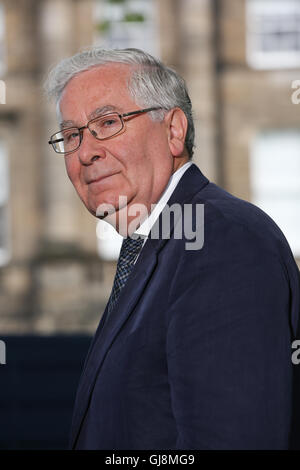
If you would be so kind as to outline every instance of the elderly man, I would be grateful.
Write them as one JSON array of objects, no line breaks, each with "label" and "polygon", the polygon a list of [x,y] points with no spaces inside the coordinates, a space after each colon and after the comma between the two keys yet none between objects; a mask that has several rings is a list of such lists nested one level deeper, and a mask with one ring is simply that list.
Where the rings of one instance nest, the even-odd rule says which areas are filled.
[{"label": "elderly man", "polygon": [[[192,161],[194,133],[191,105],[184,81],[172,70],[148,54],[136,49],[104,50],[96,48],[79,53],[60,62],[48,77],[48,93],[56,99],[61,130],[52,135],[49,142],[57,153],[64,155],[67,173],[79,196],[91,214],[110,222],[124,237],[111,296],[89,350],[77,393],[71,433],[71,449],[287,449],[292,415],[292,382],[291,343],[295,336],[299,313],[299,272],[284,236],[272,220],[258,208],[231,195],[209,181]],[[161,225],[170,216],[167,230]]]}]

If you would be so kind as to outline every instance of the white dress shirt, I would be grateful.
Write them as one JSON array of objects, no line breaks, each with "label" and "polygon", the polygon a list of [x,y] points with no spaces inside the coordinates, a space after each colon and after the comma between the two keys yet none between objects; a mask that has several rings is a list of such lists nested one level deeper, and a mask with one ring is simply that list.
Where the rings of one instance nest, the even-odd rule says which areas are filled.
[{"label": "white dress shirt", "polygon": [[186,170],[194,163],[189,161],[172,174],[166,187],[162,195],[152,211],[147,219],[144,220],[140,226],[134,233],[141,235],[145,239],[144,243],[145,243],[154,224],[157,219],[167,203],[169,199]]}]

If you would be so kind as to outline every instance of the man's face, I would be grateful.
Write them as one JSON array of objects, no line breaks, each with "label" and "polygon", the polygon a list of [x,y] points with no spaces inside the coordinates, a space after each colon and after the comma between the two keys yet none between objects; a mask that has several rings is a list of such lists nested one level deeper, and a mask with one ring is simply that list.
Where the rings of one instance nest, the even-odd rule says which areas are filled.
[{"label": "man's face", "polygon": [[[125,118],[125,130],[111,139],[100,141],[93,137],[88,129],[84,129],[82,143],[78,150],[64,157],[68,175],[80,197],[89,211],[96,216],[98,206],[105,204],[111,205],[119,212],[119,196],[125,196],[129,206],[135,203],[144,204],[149,212],[151,204],[157,202],[174,170],[174,160],[169,146],[168,129],[165,120],[161,122],[153,122],[148,113]],[[124,64],[112,64],[104,66],[100,66],[81,73],[71,79],[63,91],[60,103],[60,110],[62,119],[68,127],[75,126],[80,127],[85,125],[91,119],[100,115],[114,110],[120,114],[141,109],[130,96],[127,88],[127,84],[132,68]]]}]

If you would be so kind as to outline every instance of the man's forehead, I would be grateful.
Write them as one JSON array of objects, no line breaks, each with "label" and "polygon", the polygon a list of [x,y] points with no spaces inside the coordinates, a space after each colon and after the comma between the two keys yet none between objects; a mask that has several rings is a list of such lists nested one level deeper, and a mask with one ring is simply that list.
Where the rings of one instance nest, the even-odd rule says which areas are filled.
[{"label": "man's forehead", "polygon": [[[88,121],[102,114],[106,114],[110,112],[117,112],[121,114],[128,110],[124,103],[121,105],[122,98],[128,99],[128,107],[132,101],[128,87],[128,77],[132,68],[126,64],[120,64],[112,63],[100,66],[97,66],[82,72],[72,78],[65,88],[62,95],[62,102],[64,95],[68,94],[72,96],[74,91],[74,85],[76,88],[76,93],[80,92],[84,95],[94,89],[93,103],[96,106],[88,112],[87,117]],[[60,127],[63,128],[73,126],[79,126],[79,123],[72,120],[73,115],[68,119],[64,120],[61,112],[57,114],[61,118]],[[97,96],[99,87],[99,106]]]}]

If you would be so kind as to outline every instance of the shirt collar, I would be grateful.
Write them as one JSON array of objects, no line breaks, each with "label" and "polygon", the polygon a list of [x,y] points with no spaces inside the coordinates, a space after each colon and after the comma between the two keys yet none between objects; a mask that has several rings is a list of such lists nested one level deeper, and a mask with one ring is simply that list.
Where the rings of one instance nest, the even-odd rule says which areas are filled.
[{"label": "shirt collar", "polygon": [[148,237],[149,233],[158,217],[164,208],[184,173],[194,162],[189,161],[179,168],[176,172],[172,174],[166,187],[162,195],[159,200],[154,206],[155,206],[151,212],[148,218],[144,220],[140,226],[135,232],[137,234],[144,238]]}]

